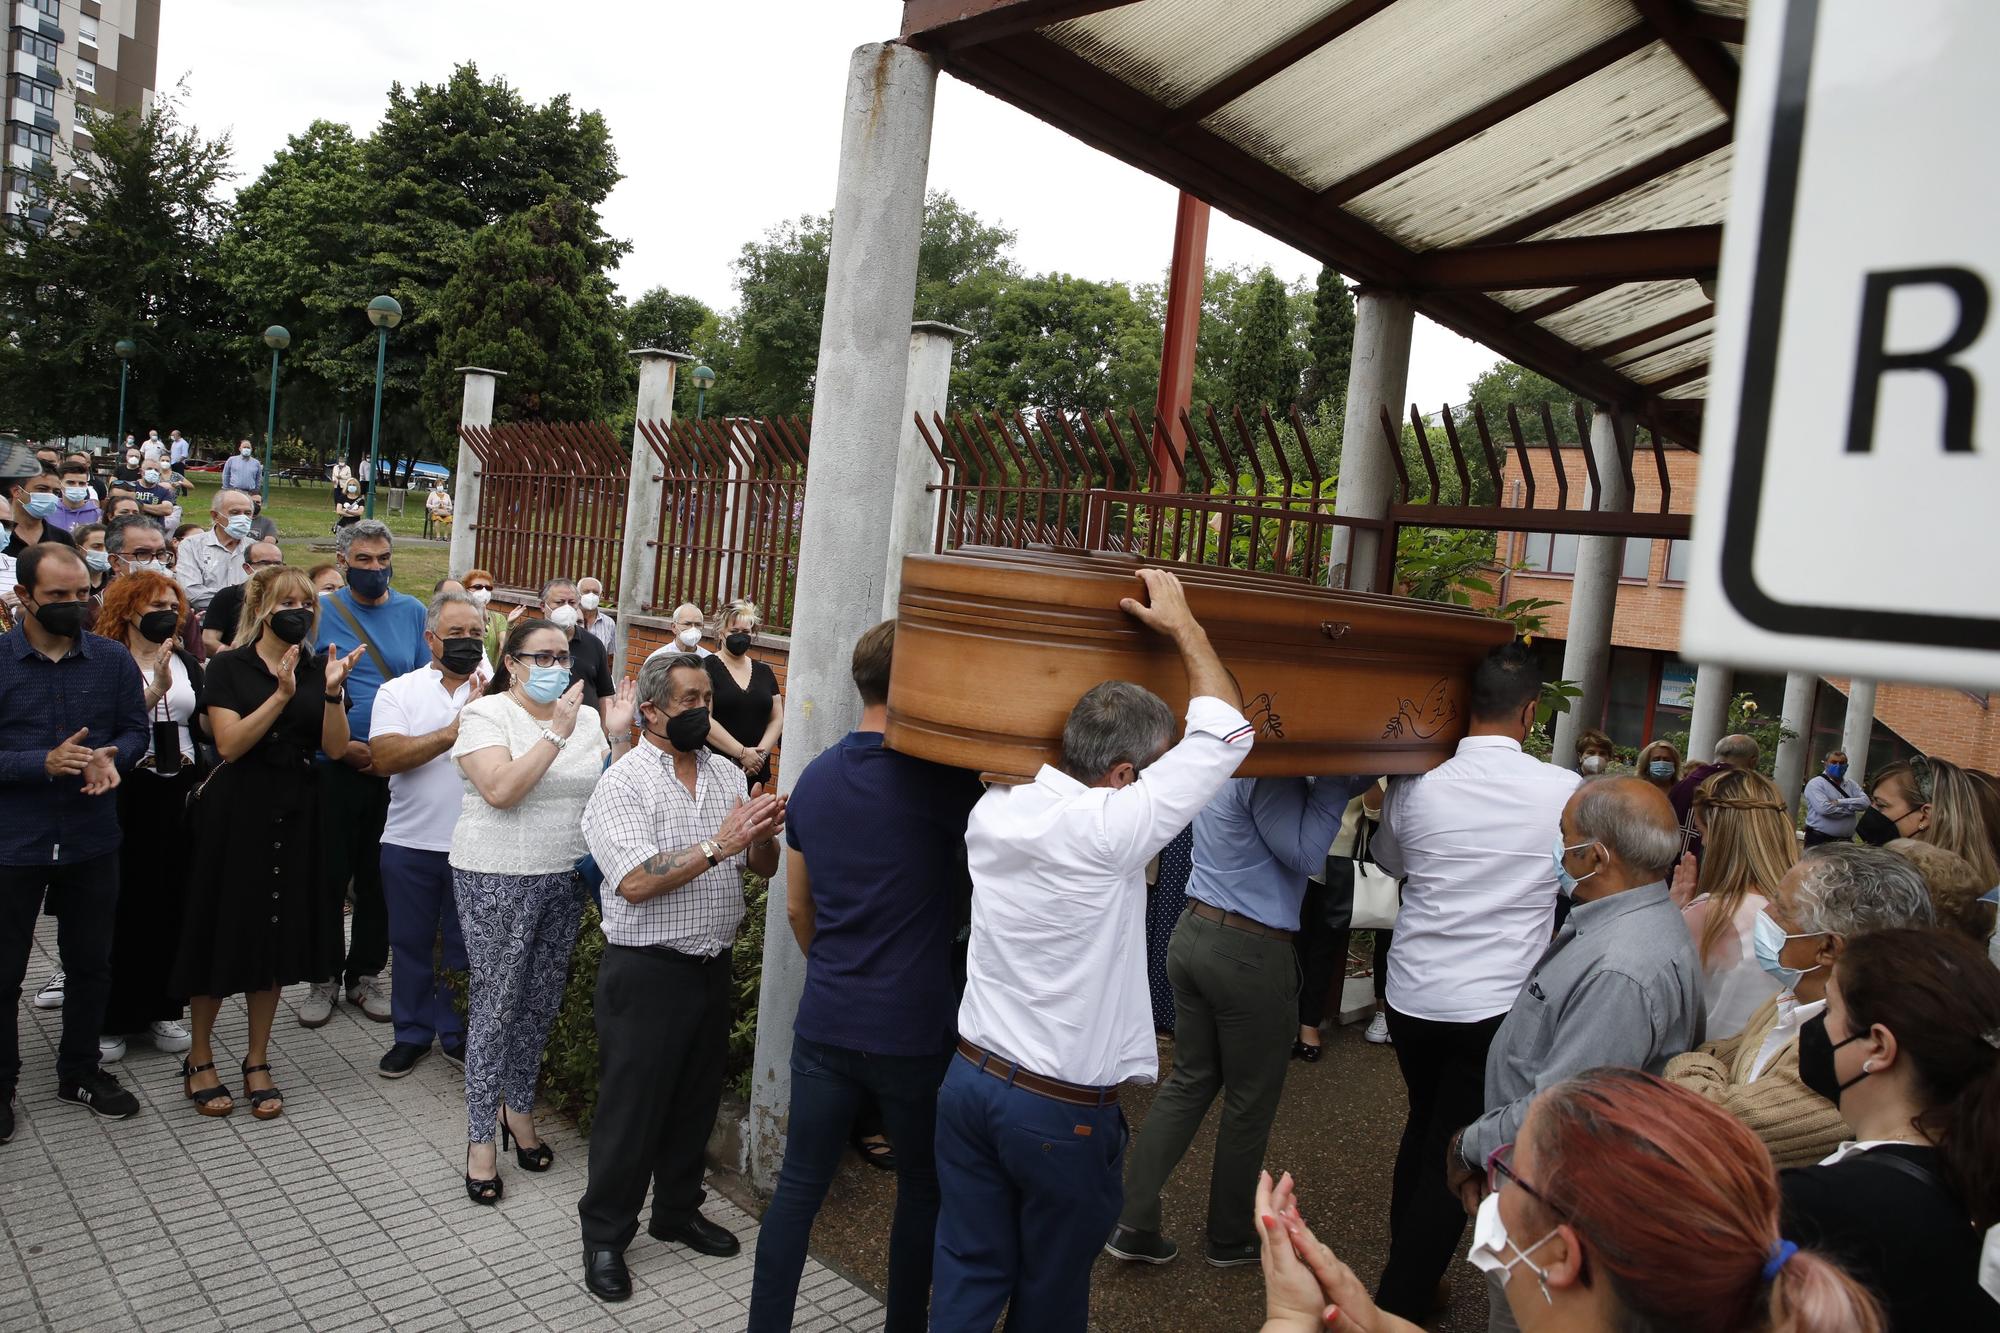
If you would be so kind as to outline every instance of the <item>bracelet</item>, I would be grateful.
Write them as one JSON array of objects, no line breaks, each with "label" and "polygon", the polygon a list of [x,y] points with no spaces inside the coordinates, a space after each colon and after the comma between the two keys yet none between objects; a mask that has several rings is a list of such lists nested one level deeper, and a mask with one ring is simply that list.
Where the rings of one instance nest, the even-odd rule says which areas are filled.
[{"label": "bracelet", "polygon": [[343,705],[345,698],[344,691],[325,695],[324,702],[329,705]]},{"label": "bracelet", "polygon": [[549,741],[560,752],[566,747],[567,739],[558,735],[548,728],[544,728],[540,731],[538,739]]}]

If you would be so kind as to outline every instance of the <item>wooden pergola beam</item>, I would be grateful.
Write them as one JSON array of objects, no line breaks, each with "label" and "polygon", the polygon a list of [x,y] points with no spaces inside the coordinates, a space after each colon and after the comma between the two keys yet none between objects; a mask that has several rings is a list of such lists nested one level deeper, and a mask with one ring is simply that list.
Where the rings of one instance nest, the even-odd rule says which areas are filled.
[{"label": "wooden pergola beam", "polygon": [[1478,245],[1499,245],[1521,240],[1615,198],[1731,145],[1733,126],[1725,123],[1610,175],[1597,182],[1481,237]]},{"label": "wooden pergola beam", "polygon": [[1029,31],[1119,6],[1131,0],[905,0],[901,37],[911,44],[932,52],[955,50]]},{"label": "wooden pergola beam", "polygon": [[1714,272],[1719,264],[1721,229],[1719,225],[1573,237],[1554,240],[1429,251],[1418,257],[1416,288],[1427,291],[1500,290],[1571,286],[1596,282],[1624,283],[1701,276]]},{"label": "wooden pergola beam", "polygon": [[1702,84],[1725,114],[1734,118],[1740,72],[1735,62],[1717,42],[1701,35],[1692,18],[1694,11],[1681,0],[1630,0],[1645,22],[1669,48],[1693,77]]},{"label": "wooden pergola beam", "polygon": [[1174,111],[1162,124],[1161,131],[1170,135],[1184,132],[1240,96],[1343,35],[1392,4],[1395,0],[1351,0],[1346,4],[1237,68]]}]

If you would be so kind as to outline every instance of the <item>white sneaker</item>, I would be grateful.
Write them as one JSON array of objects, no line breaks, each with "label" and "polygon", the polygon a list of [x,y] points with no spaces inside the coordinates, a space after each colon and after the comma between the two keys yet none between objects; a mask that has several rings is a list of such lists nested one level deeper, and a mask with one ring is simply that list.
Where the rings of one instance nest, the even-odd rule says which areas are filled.
[{"label": "white sneaker", "polygon": [[339,994],[339,986],[337,980],[312,984],[305,999],[301,1002],[297,1010],[298,1021],[302,1027],[315,1028],[324,1026],[330,1019]]},{"label": "white sneaker", "polygon": [[99,1039],[100,1065],[107,1065],[115,1063],[123,1059],[127,1052],[127,1044],[123,1038],[109,1035],[101,1035]]},{"label": "white sneaker", "polygon": [[1389,1044],[1392,1040],[1385,1012],[1378,1010],[1373,1016],[1364,1034],[1366,1041],[1375,1044]]},{"label": "white sneaker", "polygon": [[188,1051],[192,1043],[191,1034],[179,1020],[154,1021],[149,1026],[149,1035],[156,1048],[164,1052],[181,1053]]},{"label": "white sneaker", "polygon": [[45,1010],[61,1008],[65,997],[65,973],[59,969],[54,971],[33,999],[34,1007]]},{"label": "white sneaker", "polygon": [[360,1008],[372,1020],[378,1022],[389,1022],[393,1017],[389,984],[387,980],[377,975],[368,975],[359,978],[347,991],[348,1001]]}]

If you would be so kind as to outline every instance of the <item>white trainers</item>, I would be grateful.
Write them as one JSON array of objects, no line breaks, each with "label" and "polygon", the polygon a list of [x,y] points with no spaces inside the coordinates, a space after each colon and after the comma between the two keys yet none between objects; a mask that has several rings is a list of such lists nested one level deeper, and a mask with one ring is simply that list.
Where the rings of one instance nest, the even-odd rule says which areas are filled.
[{"label": "white trainers", "polygon": [[101,1035],[99,1039],[100,1065],[107,1065],[115,1063],[123,1059],[127,1052],[127,1043],[121,1036]]},{"label": "white trainers", "polygon": [[378,975],[368,975],[359,978],[347,991],[348,1001],[360,1008],[372,1020],[378,1022],[390,1022],[393,1015],[388,981]]},{"label": "white trainers", "polygon": [[184,1053],[191,1048],[192,1038],[186,1027],[178,1020],[153,1021],[149,1026],[148,1034],[155,1047],[160,1051],[172,1053]]},{"label": "white trainers", "polygon": [[339,986],[337,980],[311,984],[305,999],[298,1006],[297,1015],[300,1026],[311,1029],[324,1026],[330,1019],[339,994]]},{"label": "white trainers", "polygon": [[1385,1012],[1378,1010],[1371,1019],[1363,1035],[1367,1041],[1374,1044],[1388,1044],[1392,1041]]},{"label": "white trainers", "polygon": [[45,1010],[62,1008],[65,996],[65,973],[59,969],[53,973],[33,998],[34,1007]]}]

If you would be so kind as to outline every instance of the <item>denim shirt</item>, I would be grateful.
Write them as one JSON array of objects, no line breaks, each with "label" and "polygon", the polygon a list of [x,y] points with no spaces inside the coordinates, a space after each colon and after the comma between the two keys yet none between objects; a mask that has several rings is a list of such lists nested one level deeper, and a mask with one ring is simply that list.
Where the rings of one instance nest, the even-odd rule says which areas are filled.
[{"label": "denim shirt", "polygon": [[1702,972],[1692,941],[1663,881],[1578,904],[1537,963],[1497,1032],[1487,1058],[1484,1089],[1485,1114],[1462,1131],[1458,1151],[1467,1168],[1482,1168],[1491,1152],[1515,1139],[1536,1093],[1586,1070],[1604,1066],[1632,1067],[1659,1074],[1669,1059],[1696,1046],[1704,1037]]}]

